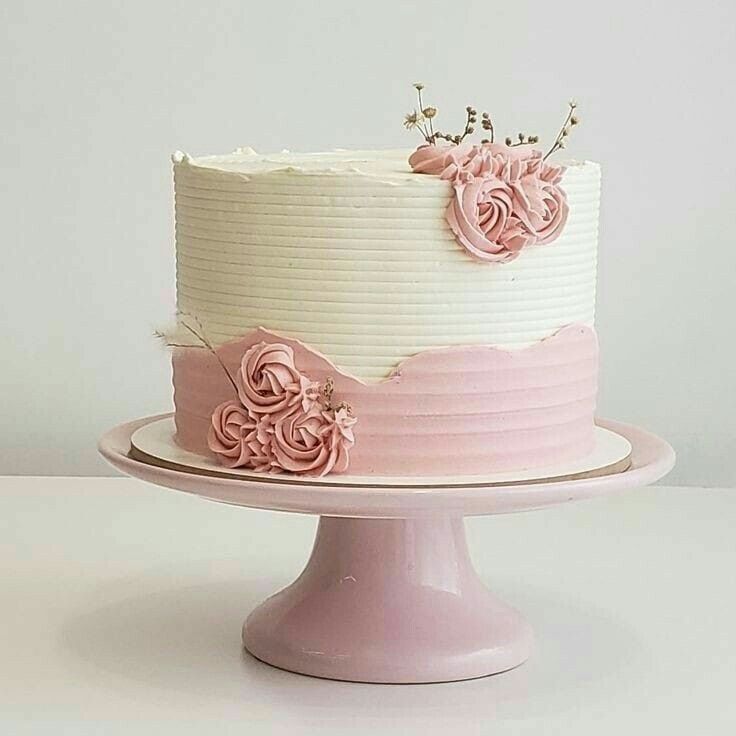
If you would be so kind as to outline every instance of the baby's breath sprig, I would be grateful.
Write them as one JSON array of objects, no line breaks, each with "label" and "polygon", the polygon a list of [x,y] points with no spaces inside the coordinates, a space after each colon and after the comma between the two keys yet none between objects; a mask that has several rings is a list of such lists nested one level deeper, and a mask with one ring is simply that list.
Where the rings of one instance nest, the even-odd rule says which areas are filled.
[{"label": "baby's breath sprig", "polygon": [[466,106],[466,119],[463,131],[458,134],[444,133],[439,130],[435,131],[433,121],[439,111],[433,106],[425,106],[422,94],[424,84],[416,81],[413,85],[417,92],[418,109],[406,114],[403,125],[409,130],[418,129],[428,144],[433,145],[439,140],[445,140],[451,143],[460,144],[468,135],[472,135],[475,130],[474,126],[477,121],[477,111],[471,106]]},{"label": "baby's breath sprig", "polygon": [[568,113],[553,144],[544,156],[542,160],[546,160],[551,155],[557,151],[566,147],[565,139],[569,136],[571,129],[579,123],[579,118],[574,114],[577,107],[577,102],[573,99],[568,102]]},{"label": "baby's breath sprig", "polygon": [[434,130],[433,123],[433,119],[437,114],[437,108],[430,106],[425,107],[422,96],[422,91],[424,86],[421,82],[417,82],[413,85],[417,92],[418,104],[418,109],[406,114],[404,120],[404,126],[409,130],[416,128],[420,131],[426,142],[430,144],[434,143],[438,136]]},{"label": "baby's breath sprig", "polygon": [[[467,106],[465,124],[461,133],[454,134],[435,130],[433,121],[438,112],[437,108],[432,106],[425,106],[422,94],[425,85],[419,81],[413,84],[417,92],[418,110],[414,110],[405,116],[404,125],[407,129],[418,129],[427,143],[433,145],[442,140],[458,145],[475,132],[475,126],[478,120],[478,114],[474,106]],[[557,151],[566,147],[565,139],[569,136],[571,129],[580,122],[574,112],[577,107],[575,100],[570,100],[568,113],[562,126],[553,144],[544,156],[543,161]],[[505,144],[509,147],[515,147],[525,145],[533,145],[539,143],[540,137],[536,134],[528,135],[520,131],[515,138],[505,137]],[[489,113],[484,111],[481,115],[480,123],[483,130],[489,135],[481,140],[482,144],[495,143],[495,125]]]},{"label": "baby's breath sprig", "polygon": [[437,113],[437,109],[430,106],[425,107],[422,97],[422,92],[424,85],[420,82],[414,84],[418,97],[419,109],[424,120],[427,121],[424,127],[425,138],[427,138],[431,143],[434,139],[433,119]]}]

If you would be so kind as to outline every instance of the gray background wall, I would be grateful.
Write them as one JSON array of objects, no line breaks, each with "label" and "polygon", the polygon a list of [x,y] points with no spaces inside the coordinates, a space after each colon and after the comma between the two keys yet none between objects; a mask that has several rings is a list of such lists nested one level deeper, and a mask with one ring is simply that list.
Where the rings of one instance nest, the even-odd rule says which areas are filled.
[{"label": "gray background wall", "polygon": [[643,425],[669,438],[680,454],[671,483],[731,486],[735,483],[733,293],[736,266],[734,234],[733,80],[736,13],[730,1],[670,2],[398,2],[323,0],[319,3],[259,2],[32,2],[5,0],[0,11],[0,225],[2,234],[0,388],[0,472],[30,474],[107,474],[94,449],[97,435],[115,423],[169,408],[169,362],[150,334],[154,326],[169,321],[175,304],[170,152],[178,147],[194,154],[225,152],[243,144],[261,150],[412,146],[417,140],[401,128],[402,114],[413,106],[411,81],[423,80],[446,121],[468,104],[493,109],[504,130],[552,134],[572,94],[579,100],[582,120],[569,153],[603,162],[604,180],[597,325],[602,345],[601,414]]}]

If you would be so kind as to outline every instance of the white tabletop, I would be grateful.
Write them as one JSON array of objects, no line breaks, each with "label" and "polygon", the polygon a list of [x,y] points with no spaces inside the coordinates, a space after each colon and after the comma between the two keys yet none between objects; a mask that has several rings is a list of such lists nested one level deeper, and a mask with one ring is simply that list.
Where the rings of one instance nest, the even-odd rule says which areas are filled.
[{"label": "white tabletop", "polygon": [[440,685],[382,686],[324,681],[283,672],[257,662],[240,648],[240,626],[249,609],[297,575],[308,555],[316,518],[234,508],[125,479],[3,478],[0,487],[0,734],[155,734],[495,734],[726,734],[736,726],[736,596],[733,533],[736,517],[736,491],[656,487],[536,512],[467,520],[475,566],[491,587],[524,612],[536,630],[537,644],[532,659],[516,670],[484,679]]}]

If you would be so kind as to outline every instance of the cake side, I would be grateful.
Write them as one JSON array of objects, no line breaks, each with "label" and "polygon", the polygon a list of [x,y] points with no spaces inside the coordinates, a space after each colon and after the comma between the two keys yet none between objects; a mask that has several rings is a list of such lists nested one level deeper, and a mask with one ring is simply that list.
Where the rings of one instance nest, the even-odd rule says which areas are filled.
[{"label": "cake side", "polygon": [[266,156],[248,153],[179,161],[174,167],[176,197],[178,310],[196,315],[214,344],[222,344],[260,326],[306,342],[361,380],[380,381],[401,361],[425,350],[455,345],[488,345],[512,349],[526,348],[570,324],[594,325],[600,170],[593,162],[570,165],[562,178],[571,212],[566,227],[555,243],[526,247],[514,261],[499,266],[475,261],[459,248],[444,216],[451,190],[447,181],[410,172],[407,150]]},{"label": "cake side", "polygon": [[251,348],[264,344],[290,347],[299,370],[316,382],[332,381],[335,395],[349,404],[358,421],[353,429],[355,442],[350,453],[349,473],[360,475],[469,475],[554,464],[579,457],[592,450],[599,350],[593,329],[574,324],[526,349],[506,351],[487,346],[455,347],[425,351],[401,363],[389,378],[369,384],[339,370],[328,358],[300,342],[262,329],[217,348],[217,355],[198,348],[178,348],[173,355],[177,441],[185,449],[205,455],[211,453],[208,439],[216,406],[237,400],[237,393],[222,368],[223,363],[233,377],[239,375],[241,361]]},{"label": "cake side", "polygon": [[[348,472],[361,475],[468,475],[541,466],[582,457],[593,447],[598,358],[594,321],[600,170],[593,162],[573,163],[563,169],[545,164],[539,154],[484,147],[418,149],[416,157],[445,162],[460,151],[472,154],[449,182],[441,176],[415,173],[407,162],[408,151],[350,152],[261,156],[251,152],[197,159],[182,155],[175,157],[178,329],[167,337],[176,347],[173,357],[176,440],[183,448],[202,454],[214,453],[223,464],[273,472]],[[505,229],[496,245],[492,217],[501,218]]]}]

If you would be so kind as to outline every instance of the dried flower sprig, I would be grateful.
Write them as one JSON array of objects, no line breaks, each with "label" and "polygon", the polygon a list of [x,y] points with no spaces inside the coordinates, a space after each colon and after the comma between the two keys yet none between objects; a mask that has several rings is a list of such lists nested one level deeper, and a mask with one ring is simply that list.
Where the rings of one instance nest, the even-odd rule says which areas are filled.
[{"label": "dried flower sprig", "polygon": [[574,114],[577,107],[577,102],[572,98],[568,103],[568,113],[553,144],[543,157],[544,160],[557,151],[566,147],[565,139],[569,136],[571,129],[579,123],[579,118]]},{"label": "dried flower sprig", "polygon": [[[475,125],[478,119],[476,109],[472,106],[466,106],[466,118],[463,131],[457,134],[435,131],[433,120],[437,115],[437,107],[425,106],[422,95],[424,84],[416,81],[413,85],[417,92],[419,109],[405,115],[404,126],[408,129],[418,129],[427,143],[433,146],[439,140],[444,140],[450,143],[458,145],[475,132]],[[555,141],[543,158],[543,161],[558,150],[566,147],[565,139],[569,136],[572,127],[578,124],[579,118],[573,113],[578,104],[573,99],[569,103],[569,111]],[[536,144],[541,140],[537,134],[530,135],[520,132],[515,138],[505,137],[505,144],[510,147]],[[484,111],[481,115],[481,128],[488,133],[488,137],[482,139],[480,143],[495,143],[495,126],[489,113]]]},{"label": "dried flower sprig", "polygon": [[417,92],[418,109],[406,114],[404,120],[404,126],[408,129],[418,129],[427,143],[431,145],[440,140],[445,140],[451,143],[459,144],[469,135],[473,134],[475,130],[474,126],[477,121],[477,111],[471,106],[466,106],[466,118],[463,131],[458,134],[444,133],[440,131],[435,131],[433,121],[439,112],[435,106],[425,106],[422,94],[424,86],[420,81],[413,84]]},{"label": "dried flower sprig", "polygon": [[493,143],[495,138],[495,131],[493,123],[489,113],[484,111],[481,115],[481,125],[483,129],[489,132],[489,138],[483,140],[482,142],[487,143]]},{"label": "dried flower sprig", "polygon": [[343,400],[338,404],[336,406],[332,404],[332,400],[335,388],[334,383],[334,379],[329,375],[325,380],[321,390],[324,409],[327,411],[338,411],[344,409],[348,415],[353,416],[353,411],[351,405]]},{"label": "dried flower sprig", "polygon": [[517,147],[515,146],[534,144],[539,141],[539,136],[535,135],[528,136],[520,131],[517,136],[517,140],[515,143],[512,138],[508,137],[505,140],[506,145],[510,147]]},{"label": "dried flower sprig", "polygon": [[[204,328],[198,318],[193,315],[182,312],[177,313],[178,322],[181,326],[198,340],[215,358],[220,365],[237,394],[238,388],[234,378],[213,345],[207,337]],[[156,330],[153,335],[165,343],[167,347],[194,347],[191,345],[174,342],[163,332]],[[188,323],[191,321],[194,325]]]},{"label": "dried flower sprig", "polygon": [[330,376],[328,376],[323,384],[322,391],[325,407],[329,411],[332,407],[332,398],[334,391],[334,379]]},{"label": "dried flower sprig", "polygon": [[404,126],[408,129],[418,128],[428,143],[433,143],[439,135],[434,132],[432,119],[437,115],[437,108],[430,106],[425,106],[422,97],[422,90],[424,87],[423,83],[418,82],[413,85],[417,92],[418,102],[418,110],[414,110],[406,115],[404,121]]},{"label": "dried flower sprig", "polygon": [[404,121],[404,126],[409,130],[419,126],[421,121],[421,114],[416,111],[412,111],[411,113],[406,114]]}]

